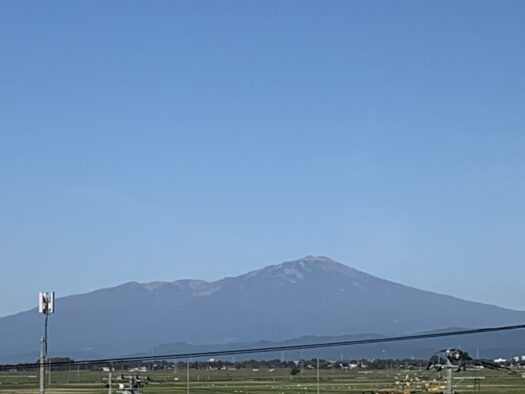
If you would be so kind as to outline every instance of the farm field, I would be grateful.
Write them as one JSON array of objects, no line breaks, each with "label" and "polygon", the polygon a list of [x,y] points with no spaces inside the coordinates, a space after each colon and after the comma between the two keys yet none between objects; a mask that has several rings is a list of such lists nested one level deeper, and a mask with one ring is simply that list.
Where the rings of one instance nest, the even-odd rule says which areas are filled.
[{"label": "farm field", "polygon": [[[290,376],[290,370],[282,368],[271,371],[267,369],[254,370],[244,369],[230,371],[218,370],[190,370],[190,393],[200,394],[219,393],[255,394],[270,393],[288,394],[317,393],[316,370],[306,370],[295,376]],[[424,379],[428,384],[439,375],[435,372],[394,369],[392,370],[320,370],[320,393],[403,393],[403,388],[414,390],[404,392],[420,393],[427,392],[416,388]],[[483,370],[484,371],[468,371],[455,374],[456,393],[478,393],[485,394],[508,393],[525,393],[525,379],[521,373]],[[50,382],[46,392],[52,394],[104,394],[109,392],[104,382],[109,374],[103,372],[81,371],[67,371],[65,372],[52,372]],[[186,371],[142,372],[141,377],[149,376],[150,380],[142,389],[143,394],[187,393]],[[0,394],[38,394],[38,380],[37,373],[18,372],[1,372],[0,377]],[[440,392],[440,382],[430,385],[432,392]],[[127,371],[113,372],[113,376],[130,375]],[[115,387],[112,392],[116,394],[119,391]]]}]

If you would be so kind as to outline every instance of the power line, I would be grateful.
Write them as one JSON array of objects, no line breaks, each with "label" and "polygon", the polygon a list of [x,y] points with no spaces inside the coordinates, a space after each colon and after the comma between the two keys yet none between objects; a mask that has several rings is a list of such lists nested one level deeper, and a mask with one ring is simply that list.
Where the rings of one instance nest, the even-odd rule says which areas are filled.
[{"label": "power line", "polygon": [[[159,355],[141,356],[99,359],[66,361],[59,361],[52,363],[55,368],[67,366],[83,366],[125,362],[163,360],[186,359],[192,358],[211,357],[244,354],[264,353],[306,349],[312,349],[375,344],[435,338],[496,332],[525,329],[525,324],[515,325],[493,327],[489,327],[473,329],[411,335],[366,339],[342,341],[314,343],[309,344],[276,346],[252,348],[244,348],[227,350]],[[35,368],[39,367],[39,363],[28,363],[24,364],[19,364],[1,365],[0,369],[27,368]]]}]

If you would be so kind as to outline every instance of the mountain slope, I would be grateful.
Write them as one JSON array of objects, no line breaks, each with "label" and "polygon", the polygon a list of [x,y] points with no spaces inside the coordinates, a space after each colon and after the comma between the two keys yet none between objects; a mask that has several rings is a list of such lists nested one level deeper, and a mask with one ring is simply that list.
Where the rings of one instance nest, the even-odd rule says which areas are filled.
[{"label": "mountain slope", "polygon": [[[86,354],[118,354],[140,352],[163,343],[182,341],[192,343],[221,343],[275,340],[312,335],[328,336],[369,332],[386,335],[445,328],[450,326],[473,327],[521,323],[525,321],[525,313],[415,289],[378,278],[323,257],[308,257],[268,267],[239,276],[212,282],[186,280],[142,284],[134,282],[85,294],[59,299],[57,313],[50,320],[50,353],[82,352]],[[0,353],[4,355],[22,354],[37,350],[41,327],[41,316],[32,310],[0,319]]]}]

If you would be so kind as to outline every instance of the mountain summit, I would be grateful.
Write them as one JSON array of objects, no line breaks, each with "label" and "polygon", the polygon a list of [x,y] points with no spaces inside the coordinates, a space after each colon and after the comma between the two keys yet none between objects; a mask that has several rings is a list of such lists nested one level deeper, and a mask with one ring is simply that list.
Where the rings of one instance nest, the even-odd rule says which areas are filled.
[{"label": "mountain summit", "polygon": [[265,267],[233,278],[226,278],[218,281],[210,282],[198,280],[179,280],[172,282],[154,282],[142,284],[145,288],[155,292],[163,288],[163,291],[169,288],[184,289],[196,296],[210,295],[218,291],[234,286],[239,290],[243,291],[247,285],[277,285],[284,286],[288,284],[297,284],[303,281],[319,282],[322,281],[334,281],[336,277],[341,276],[348,278],[363,276],[370,276],[362,272],[354,269],[323,256],[308,256],[299,259]]},{"label": "mountain summit", "polygon": [[[307,256],[300,259],[270,266],[238,276],[211,282],[196,280],[180,280],[172,282],[130,283],[81,295],[65,297],[57,300],[57,313],[50,320],[50,349],[52,353],[100,355],[134,353],[165,343],[183,341],[196,344],[242,342],[261,340],[280,340],[307,335],[336,335],[370,333],[393,335],[452,327],[476,327],[522,323],[525,319],[525,313],[479,303],[465,301],[449,296],[428,292],[381,279],[324,257]],[[41,316],[34,310],[0,319],[0,353],[4,355],[36,354],[41,333]]]},{"label": "mountain summit", "polygon": [[265,275],[277,278],[282,278],[289,281],[290,283],[294,283],[300,280],[307,278],[319,279],[324,276],[342,275],[346,277],[350,277],[358,275],[367,275],[362,272],[356,270],[352,268],[323,256],[307,256],[303,258],[266,267],[262,269],[254,271],[243,276],[252,276]]}]

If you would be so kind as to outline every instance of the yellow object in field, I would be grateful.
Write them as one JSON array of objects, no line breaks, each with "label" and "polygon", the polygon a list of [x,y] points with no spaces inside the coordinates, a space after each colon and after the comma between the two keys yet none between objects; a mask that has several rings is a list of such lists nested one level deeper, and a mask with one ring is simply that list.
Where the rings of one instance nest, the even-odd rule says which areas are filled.
[{"label": "yellow object in field", "polygon": [[432,393],[442,393],[447,388],[443,385],[433,385],[429,387],[428,387],[426,391]]}]

